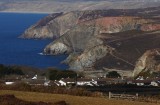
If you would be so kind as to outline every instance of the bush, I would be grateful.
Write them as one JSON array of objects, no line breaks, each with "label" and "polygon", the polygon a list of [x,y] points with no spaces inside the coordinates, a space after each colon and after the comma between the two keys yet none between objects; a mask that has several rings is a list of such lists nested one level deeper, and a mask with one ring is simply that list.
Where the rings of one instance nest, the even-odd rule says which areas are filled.
[{"label": "bush", "polygon": [[107,73],[106,77],[111,78],[116,78],[121,77],[121,75],[115,71],[110,71],[112,72],[108,72],[108,75]]},{"label": "bush", "polygon": [[46,76],[51,80],[58,80],[62,78],[69,78],[67,77],[71,78],[75,78],[77,75],[77,73],[73,71],[69,70],[60,70],[54,69],[52,68],[51,70],[51,68],[47,70]]}]

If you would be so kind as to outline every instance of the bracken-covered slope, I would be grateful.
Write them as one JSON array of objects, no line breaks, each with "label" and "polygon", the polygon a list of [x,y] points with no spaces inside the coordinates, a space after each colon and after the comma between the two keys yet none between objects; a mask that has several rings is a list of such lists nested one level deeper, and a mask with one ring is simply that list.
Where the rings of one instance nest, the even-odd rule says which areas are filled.
[{"label": "bracken-covered slope", "polygon": [[[107,10],[85,11],[80,11],[72,12],[61,14],[52,20],[46,22],[46,25],[39,27],[42,31],[45,26],[49,30],[51,34],[50,38],[57,38],[53,42],[46,46],[44,53],[53,55],[62,54],[70,54],[68,58],[64,61],[70,66],[70,69],[77,70],[85,70],[89,68],[97,69],[95,70],[106,68],[112,69],[129,70],[134,70],[136,61],[148,50],[159,48],[160,44],[160,17],[159,15],[160,11],[160,7],[154,7],[152,8],[141,9],[121,10]],[[37,32],[37,37],[32,38],[37,38],[39,36],[46,39],[41,32]],[[27,31],[24,37],[31,38],[33,34],[27,34]],[[37,28],[33,27],[29,32],[35,32],[36,32]],[[47,26],[51,25],[52,27]]]}]

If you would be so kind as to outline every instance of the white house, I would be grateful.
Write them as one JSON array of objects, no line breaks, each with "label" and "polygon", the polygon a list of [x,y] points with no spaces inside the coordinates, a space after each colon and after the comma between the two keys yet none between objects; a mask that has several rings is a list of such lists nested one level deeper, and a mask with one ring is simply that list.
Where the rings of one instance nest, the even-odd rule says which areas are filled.
[{"label": "white house", "polygon": [[56,84],[58,85],[56,86],[67,86],[69,84],[74,84],[78,86],[97,86],[97,81],[93,80],[95,79],[80,78],[75,79],[67,78],[66,79],[62,79],[57,82],[56,80],[55,83]]},{"label": "white house", "polygon": [[[57,82],[59,82],[58,86],[60,83],[60,86],[67,86],[67,84],[75,84],[75,80],[70,78],[63,79],[63,78]],[[56,84],[58,83],[56,82],[55,82]]]},{"label": "white house", "polygon": [[38,76],[37,77],[37,73],[32,79],[32,80],[36,80]]},{"label": "white house", "polygon": [[12,85],[19,82],[21,80],[17,79],[6,79],[4,83],[6,84],[4,85]]},{"label": "white house", "polygon": [[5,82],[6,85],[12,85],[16,82]]},{"label": "white house", "polygon": [[97,81],[93,79],[82,78],[78,78],[77,81],[77,85],[80,86],[96,86],[97,85]]},{"label": "white house", "polygon": [[152,81],[150,85],[153,86],[160,86],[160,81]]}]

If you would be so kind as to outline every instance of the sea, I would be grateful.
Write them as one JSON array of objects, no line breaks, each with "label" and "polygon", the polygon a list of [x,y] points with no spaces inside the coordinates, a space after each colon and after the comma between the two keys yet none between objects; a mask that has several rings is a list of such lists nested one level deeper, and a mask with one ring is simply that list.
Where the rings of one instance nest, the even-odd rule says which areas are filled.
[{"label": "sea", "polygon": [[44,55],[42,54],[44,47],[52,41],[54,40],[45,39],[47,40],[24,39],[18,38],[25,30],[42,18],[48,15],[49,14],[45,14],[21,13],[0,13],[0,64],[9,65],[17,65],[34,67],[38,68],[42,68],[55,67],[61,69],[67,69],[68,67],[67,65],[60,63],[68,56],[66,55],[51,56]]}]

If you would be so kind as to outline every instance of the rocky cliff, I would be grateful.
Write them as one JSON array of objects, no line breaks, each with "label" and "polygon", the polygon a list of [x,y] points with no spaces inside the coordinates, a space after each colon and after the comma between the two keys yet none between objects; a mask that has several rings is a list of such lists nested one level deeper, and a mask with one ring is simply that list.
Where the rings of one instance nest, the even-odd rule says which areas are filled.
[{"label": "rocky cliff", "polygon": [[[81,23],[82,22],[90,21],[96,19],[106,17],[114,17],[114,18],[122,16],[129,16],[140,17],[144,16],[146,19],[148,16],[148,14],[142,14],[149,11],[147,8],[147,10],[145,9],[128,10],[114,9],[116,10],[110,9],[112,10],[96,10],[90,11],[92,10],[80,11],[74,11],[66,13],[55,13],[48,16],[40,20],[40,21],[33,25],[28,29],[27,29],[21,37],[24,38],[57,38],[63,35],[70,30],[72,30],[76,25]],[[155,15],[155,13],[158,14],[157,11],[156,11],[149,13],[150,17]],[[105,19],[100,19],[96,21],[103,23],[103,20],[107,20]],[[149,8],[152,10],[158,9],[158,7],[154,7],[156,8]],[[110,18],[111,19],[105,22],[107,22],[111,20],[111,21],[118,22]],[[144,27],[145,30],[148,27]],[[114,22],[110,22],[110,24],[112,23]],[[103,24],[105,25],[107,23]],[[116,18],[115,20],[117,20]],[[123,20],[122,18],[121,20]]]},{"label": "rocky cliff", "polygon": [[[20,38],[52,38],[54,37],[52,33],[52,29],[50,27],[50,23],[55,19],[63,14],[64,13],[56,13],[52,14],[48,16],[45,17],[39,21],[35,24],[30,27],[26,30],[25,31],[23,34],[23,35],[20,36]],[[56,27],[53,28],[54,30],[58,28]]]},{"label": "rocky cliff", "polygon": [[[115,33],[117,33],[130,30],[149,31],[151,30],[150,28],[144,28],[142,27],[147,27],[148,23],[152,22],[152,20],[147,19],[143,19],[136,17],[129,17],[123,16],[124,17],[119,16],[121,17],[108,17],[100,18],[88,21],[82,22],[78,24],[69,31],[64,34],[63,35],[63,36],[59,38],[50,44],[45,48],[44,52],[50,54],[62,54],[67,52],[71,52],[70,50],[72,49],[72,53],[74,51],[82,51],[88,46],[93,47],[97,45],[97,43],[101,45],[103,41],[97,41],[102,39],[97,39],[103,37],[103,39],[105,39],[109,36],[108,34]],[[57,53],[57,47],[59,48],[59,43],[63,44],[63,47],[68,47],[68,50],[60,50]],[[89,40],[94,38],[92,37],[98,37],[93,41],[92,39],[92,42],[91,41]],[[153,28],[151,29],[153,30],[157,30],[157,28]],[[114,37],[112,36],[110,34],[110,37]],[[90,42],[91,42],[90,44],[87,43]],[[63,51],[64,52],[59,52],[61,51]],[[105,36],[106,33],[107,35]],[[58,45],[56,45],[57,43]],[[54,48],[53,46],[54,44]]]},{"label": "rocky cliff", "polygon": [[[45,17],[35,24],[25,31],[21,38],[53,38],[57,38],[65,33],[76,26],[78,24],[82,22],[83,22],[95,19],[102,17],[118,15],[122,14],[122,11],[118,10],[101,10],[89,11],[89,10],[87,11],[74,11],[66,13],[55,13],[50,15],[46,17]],[[112,14],[113,11],[116,13],[114,14]]]},{"label": "rocky cliff", "polygon": [[138,60],[135,67],[133,74],[134,77],[138,76],[140,73],[147,72],[151,72],[149,73],[155,72],[159,72],[160,70],[160,49],[152,49],[154,50],[149,50],[144,53]]},{"label": "rocky cliff", "polygon": [[[85,22],[82,22],[74,28],[68,32],[64,34],[64,35],[48,45],[44,50],[45,53],[54,55],[67,53],[68,54],[72,52],[77,53],[79,53],[79,55],[75,57],[71,60],[66,60],[68,61],[71,68],[76,70],[79,69],[83,69],[87,67],[93,67],[101,69],[103,67],[115,68],[120,69],[133,69],[134,67],[135,62],[138,58],[140,55],[144,53],[146,49],[149,49],[153,47],[158,47],[159,43],[158,41],[155,45],[147,42],[154,42],[154,38],[158,37],[158,34],[155,34],[150,31],[152,31],[157,30],[157,26],[156,28],[152,27],[152,29],[148,28],[144,28],[142,27],[147,27],[147,25],[153,22],[152,20],[148,19],[143,19],[136,17],[103,17],[105,18],[100,18]],[[108,51],[108,47],[109,45],[111,49],[115,49],[115,53],[109,54],[107,53],[114,51],[112,50]],[[59,44],[63,45],[63,47],[59,47]],[[89,55],[94,52],[96,52],[90,56]],[[152,34],[154,36],[151,38]],[[147,46],[144,48],[142,47]]]},{"label": "rocky cliff", "polygon": [[[70,69],[77,70],[85,70],[89,68],[95,69],[97,70],[105,68],[123,70],[132,70],[135,68],[135,64],[138,58],[139,58],[148,50],[152,49],[159,48],[160,44],[160,19],[159,15],[160,11],[158,7],[154,7],[156,8],[151,8],[131,10],[106,10],[84,11],[79,11],[71,12],[63,14],[59,14],[55,17],[48,21],[46,21],[44,25],[39,25],[38,22],[36,27],[32,27],[25,33],[23,37],[32,38],[56,38],[54,41],[45,47],[44,52],[46,54],[56,55],[61,54],[69,54],[69,57],[65,61],[70,67]],[[41,31],[45,29],[47,29],[48,34],[44,35]],[[36,32],[36,36],[32,33]],[[37,31],[38,27],[40,31]]]}]

